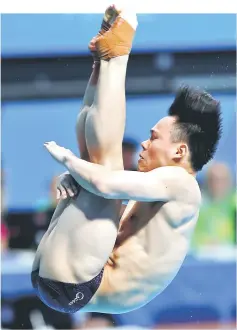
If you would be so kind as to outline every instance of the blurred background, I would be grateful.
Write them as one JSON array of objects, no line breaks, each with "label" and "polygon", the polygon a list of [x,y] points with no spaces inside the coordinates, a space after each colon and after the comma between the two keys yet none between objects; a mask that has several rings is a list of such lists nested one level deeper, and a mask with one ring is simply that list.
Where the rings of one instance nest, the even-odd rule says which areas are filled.
[{"label": "blurred background", "polygon": [[124,143],[124,161],[126,170],[136,170],[136,162],[140,147],[139,143],[148,137],[150,128],[165,114],[173,99],[176,89],[183,83],[204,88],[221,101],[223,113],[223,136],[214,160],[199,173],[198,180],[203,193],[203,204],[189,254],[177,276],[167,289],[149,304],[134,312],[118,315],[78,313],[71,315],[61,314],[47,308],[34,295],[30,280],[30,273],[34,253],[48,225],[56,205],[55,192],[55,178],[64,171],[43,148],[44,141],[53,140],[77,153],[75,130],[76,118],[87,82],[91,72],[92,59],[87,49],[87,44],[100,28],[102,14],[6,14],[1,16],[1,85],[2,150],[1,155],[1,209],[2,305],[2,328],[17,329],[70,329],[127,327],[131,329],[211,329],[236,328],[236,284],[235,257],[236,235],[236,191],[235,178],[236,156],[236,15],[198,14],[139,15],[139,24],[128,66],[126,87],[127,99],[127,119]]}]

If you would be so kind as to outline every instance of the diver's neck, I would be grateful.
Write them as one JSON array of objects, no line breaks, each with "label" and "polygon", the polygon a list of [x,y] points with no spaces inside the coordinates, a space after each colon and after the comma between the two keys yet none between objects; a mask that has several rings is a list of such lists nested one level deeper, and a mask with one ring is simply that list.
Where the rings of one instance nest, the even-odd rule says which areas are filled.
[{"label": "diver's neck", "polygon": [[181,167],[189,173],[187,174],[193,175],[191,176],[196,177],[197,173],[191,166],[191,165],[187,163],[184,163],[180,164],[175,164],[172,166],[177,166]]}]

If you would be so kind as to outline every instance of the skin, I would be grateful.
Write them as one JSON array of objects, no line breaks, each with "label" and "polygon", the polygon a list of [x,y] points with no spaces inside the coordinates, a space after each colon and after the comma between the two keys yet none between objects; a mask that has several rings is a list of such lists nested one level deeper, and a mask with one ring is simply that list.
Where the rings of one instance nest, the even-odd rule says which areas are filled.
[{"label": "skin", "polygon": [[171,117],[165,117],[158,122],[151,130],[150,138],[145,141],[141,143],[143,150],[140,154],[140,158],[138,162],[138,170],[142,172],[147,172],[159,167],[164,166],[174,165],[173,159],[176,155],[178,153],[178,149],[176,145],[172,144],[170,135],[173,125],[175,122],[175,118]]}]

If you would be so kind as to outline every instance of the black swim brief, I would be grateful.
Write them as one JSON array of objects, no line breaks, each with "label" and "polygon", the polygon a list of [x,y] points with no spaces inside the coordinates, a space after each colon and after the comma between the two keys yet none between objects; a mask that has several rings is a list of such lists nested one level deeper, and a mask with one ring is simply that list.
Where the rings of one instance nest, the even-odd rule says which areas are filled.
[{"label": "black swim brief", "polygon": [[67,313],[74,313],[78,311],[86,305],[92,298],[98,289],[100,285],[102,278],[103,274],[103,270],[94,278],[88,282],[81,284],[65,283],[44,278],[39,276],[39,270],[36,270],[31,273],[31,278],[32,284],[38,296],[44,304],[53,309],[60,312]]}]

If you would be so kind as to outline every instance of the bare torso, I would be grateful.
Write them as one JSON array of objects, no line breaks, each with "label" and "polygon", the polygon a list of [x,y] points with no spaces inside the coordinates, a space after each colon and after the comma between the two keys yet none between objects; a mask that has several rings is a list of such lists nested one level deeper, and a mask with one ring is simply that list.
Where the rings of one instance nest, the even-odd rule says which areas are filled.
[{"label": "bare torso", "polygon": [[[127,312],[142,306],[151,300],[166,288],[176,275],[187,253],[190,241],[198,216],[201,197],[199,187],[193,178],[189,188],[193,203],[181,201],[159,202],[129,202],[120,220],[118,236],[111,257],[105,265],[102,282],[97,292],[90,302],[84,307],[82,311],[93,311],[111,313],[117,313]],[[122,203],[104,199],[83,191],[75,200],[70,200],[64,205],[51,226],[39,250],[39,266],[41,276],[65,282],[77,282],[77,272],[81,274],[88,263],[83,258],[84,251],[81,244],[78,249],[78,232],[81,228],[80,224],[84,223],[89,225],[98,226],[98,233],[103,236],[103,231],[100,227],[100,219],[106,219],[110,222],[110,217],[117,217]],[[80,231],[80,237],[89,237],[90,227],[85,227],[85,236]],[[92,240],[91,246],[95,249],[101,248]],[[92,260],[89,264],[93,266]]]},{"label": "bare torso", "polygon": [[123,312],[127,312],[142,306],[151,300],[166,288],[176,275],[188,251],[190,241],[198,216],[198,207],[201,198],[198,186],[195,182],[190,188],[190,192],[195,195],[196,204],[180,202],[170,202],[164,203],[158,202],[150,203],[130,201],[121,219],[119,232],[115,247],[110,259],[106,266],[103,281],[97,293],[97,296],[91,301],[91,305],[86,307],[85,310],[93,310],[110,313]]}]

